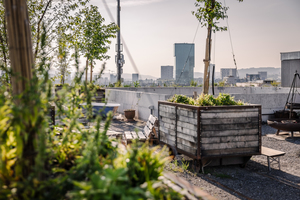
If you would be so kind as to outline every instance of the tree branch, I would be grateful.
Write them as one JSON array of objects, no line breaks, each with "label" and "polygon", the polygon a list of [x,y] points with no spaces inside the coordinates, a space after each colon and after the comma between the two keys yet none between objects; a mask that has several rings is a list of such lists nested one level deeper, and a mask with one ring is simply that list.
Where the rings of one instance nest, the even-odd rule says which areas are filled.
[{"label": "tree branch", "polygon": [[39,43],[40,39],[40,25],[44,17],[49,6],[52,1],[53,0],[49,0],[46,6],[40,19],[39,18],[37,33],[36,46],[34,56],[34,60],[35,60],[37,56]]}]

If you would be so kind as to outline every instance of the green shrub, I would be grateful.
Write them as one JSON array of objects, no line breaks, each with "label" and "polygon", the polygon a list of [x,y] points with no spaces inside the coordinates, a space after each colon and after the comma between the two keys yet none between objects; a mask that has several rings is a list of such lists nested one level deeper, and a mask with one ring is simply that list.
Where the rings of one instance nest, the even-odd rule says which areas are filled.
[{"label": "green shrub", "polygon": [[224,94],[220,93],[216,98],[212,95],[202,93],[202,94],[198,96],[198,98],[194,100],[193,98],[185,96],[186,95],[179,95],[175,94],[172,98],[168,99],[169,102],[179,103],[191,105],[202,106],[213,106],[232,105],[243,105],[245,104],[241,101],[236,101],[235,102],[234,97],[230,96],[230,94]]}]

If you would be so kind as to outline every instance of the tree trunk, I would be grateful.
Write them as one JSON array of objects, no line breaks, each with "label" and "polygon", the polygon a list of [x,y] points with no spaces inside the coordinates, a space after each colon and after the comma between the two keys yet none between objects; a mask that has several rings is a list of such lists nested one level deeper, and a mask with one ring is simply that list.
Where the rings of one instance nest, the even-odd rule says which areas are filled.
[{"label": "tree trunk", "polygon": [[[13,73],[11,77],[11,82],[13,91],[13,95],[18,95],[24,92],[26,88],[30,86],[30,81],[32,76],[33,56],[31,36],[31,31],[30,27],[27,7],[26,0],[4,0],[5,11],[5,15],[7,24],[8,43],[10,60],[11,64],[11,68]],[[26,132],[26,130],[22,130],[21,135],[23,135],[23,139],[22,158],[20,159],[20,163],[22,171],[23,178],[27,178],[31,172],[34,167],[35,154],[34,143],[36,136],[35,132],[33,131]],[[16,104],[22,103],[22,100],[15,99]]]},{"label": "tree trunk", "polygon": [[12,71],[15,74],[12,77],[12,82],[13,94],[18,94],[22,93],[29,84],[29,81],[32,77],[32,73],[31,69],[33,65],[33,57],[31,35],[31,31],[30,27],[27,7],[26,0],[5,0],[5,12],[7,24],[8,39],[9,47],[9,53]]},{"label": "tree trunk", "polygon": [[92,83],[92,77],[93,71],[93,67],[92,62],[94,61],[91,61],[90,68],[91,66],[90,73],[90,83]]},{"label": "tree trunk", "polygon": [[86,68],[85,79],[86,84],[87,83],[88,69],[88,58],[86,61]]},{"label": "tree trunk", "polygon": [[213,28],[209,27],[208,28],[208,33],[206,41],[206,50],[204,64],[205,64],[204,73],[204,85],[203,92],[204,94],[208,94],[209,86],[209,80],[210,74],[209,70],[210,60],[210,55],[211,39],[211,29]]},{"label": "tree trunk", "polygon": [[[209,70],[211,50],[211,38],[212,26],[213,18],[211,18],[208,23],[208,30],[206,42],[206,50],[204,62],[205,66],[204,71],[204,77],[203,92],[204,94],[208,94],[209,86],[209,77],[210,75]],[[213,10],[214,10],[215,4],[215,0],[210,0],[212,1],[211,8]]]}]

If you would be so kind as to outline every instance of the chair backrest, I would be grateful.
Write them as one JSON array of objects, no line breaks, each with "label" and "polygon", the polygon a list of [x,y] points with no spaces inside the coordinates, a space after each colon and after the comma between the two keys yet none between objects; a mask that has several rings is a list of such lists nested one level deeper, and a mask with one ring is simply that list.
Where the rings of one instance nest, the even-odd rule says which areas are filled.
[{"label": "chair backrest", "polygon": [[149,138],[151,133],[153,132],[153,129],[156,122],[158,120],[155,116],[151,115],[150,115],[148,119],[144,128],[144,132],[146,137]]}]

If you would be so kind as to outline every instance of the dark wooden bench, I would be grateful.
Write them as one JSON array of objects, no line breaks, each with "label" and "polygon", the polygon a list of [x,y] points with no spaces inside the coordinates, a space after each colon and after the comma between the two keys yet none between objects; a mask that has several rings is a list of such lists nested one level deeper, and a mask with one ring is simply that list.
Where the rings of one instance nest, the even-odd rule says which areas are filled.
[{"label": "dark wooden bench", "polygon": [[262,155],[267,156],[268,164],[268,170],[271,171],[270,163],[271,164],[273,162],[278,163],[279,171],[280,169],[280,156],[286,155],[284,154],[286,153],[281,151],[275,150],[267,147],[263,147],[262,145],[261,153]]}]

